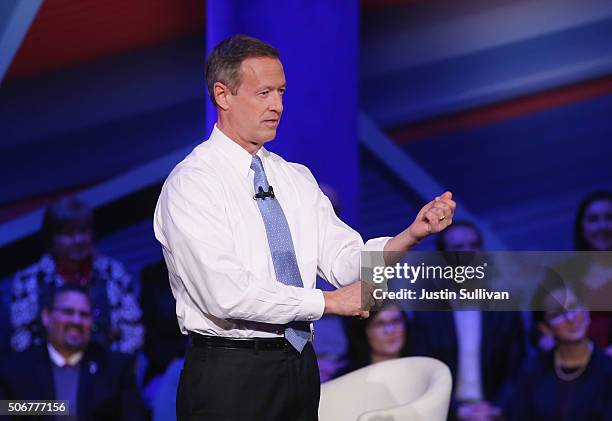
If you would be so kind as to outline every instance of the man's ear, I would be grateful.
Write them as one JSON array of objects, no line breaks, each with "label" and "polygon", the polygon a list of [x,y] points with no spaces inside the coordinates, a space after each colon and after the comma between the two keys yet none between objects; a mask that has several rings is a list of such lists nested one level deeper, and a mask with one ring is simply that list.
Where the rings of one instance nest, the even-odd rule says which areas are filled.
[{"label": "man's ear", "polygon": [[46,307],[42,309],[41,315],[41,319],[43,324],[45,328],[48,328],[50,316],[50,312],[48,308]]},{"label": "man's ear", "polygon": [[223,110],[227,111],[229,108],[231,100],[230,98],[232,94],[231,94],[230,90],[227,86],[220,82],[216,82],[213,86],[213,91],[216,104]]}]

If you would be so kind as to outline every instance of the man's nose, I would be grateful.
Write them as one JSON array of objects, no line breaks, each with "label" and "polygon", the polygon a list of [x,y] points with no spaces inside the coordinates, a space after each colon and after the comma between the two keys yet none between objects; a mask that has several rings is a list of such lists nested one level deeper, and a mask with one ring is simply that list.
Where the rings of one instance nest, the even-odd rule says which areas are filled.
[{"label": "man's nose", "polygon": [[72,324],[81,325],[82,325],[86,318],[87,317],[82,314],[81,314],[78,312],[74,312],[74,313],[70,315],[70,319],[69,319]]},{"label": "man's nose", "polygon": [[282,113],[283,109],[283,98],[280,92],[276,91],[271,97],[270,110],[275,111],[280,114]]}]

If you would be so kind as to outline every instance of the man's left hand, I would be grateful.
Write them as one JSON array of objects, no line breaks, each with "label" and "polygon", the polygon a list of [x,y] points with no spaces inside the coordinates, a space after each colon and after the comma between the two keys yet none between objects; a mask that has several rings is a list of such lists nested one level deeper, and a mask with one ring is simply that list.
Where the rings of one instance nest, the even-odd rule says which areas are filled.
[{"label": "man's left hand", "polygon": [[448,191],[422,207],[415,219],[408,229],[410,234],[416,241],[420,241],[431,234],[440,232],[451,224],[455,212],[456,204],[452,199],[452,193]]},{"label": "man's left hand", "polygon": [[392,265],[398,262],[406,252],[430,234],[440,232],[451,224],[455,212],[456,204],[452,199],[452,193],[448,191],[427,204],[420,210],[412,224],[407,228],[387,242],[384,247],[384,260],[386,265]]}]

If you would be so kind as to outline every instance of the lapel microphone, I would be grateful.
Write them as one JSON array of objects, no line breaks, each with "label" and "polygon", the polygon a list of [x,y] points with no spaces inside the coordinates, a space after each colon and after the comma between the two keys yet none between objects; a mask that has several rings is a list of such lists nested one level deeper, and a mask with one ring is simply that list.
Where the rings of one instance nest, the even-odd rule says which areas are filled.
[{"label": "lapel microphone", "polygon": [[258,189],[258,193],[257,193],[253,196],[254,200],[260,199],[265,200],[265,198],[269,197],[273,199],[275,198],[275,196],[272,185],[271,187],[270,185],[269,188],[267,192],[265,192],[262,186],[259,186]]}]

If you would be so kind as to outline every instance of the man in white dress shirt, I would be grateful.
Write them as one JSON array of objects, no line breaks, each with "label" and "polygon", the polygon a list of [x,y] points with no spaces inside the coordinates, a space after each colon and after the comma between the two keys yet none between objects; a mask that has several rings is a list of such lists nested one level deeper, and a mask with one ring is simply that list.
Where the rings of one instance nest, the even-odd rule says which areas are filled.
[{"label": "man in white dress shirt", "polygon": [[[455,206],[448,191],[423,207],[410,227],[395,237],[373,239],[364,244],[359,234],[337,218],[327,197],[322,193],[310,171],[303,165],[288,162],[263,148],[264,143],[274,139],[281,118],[286,83],[278,51],[271,46],[249,36],[237,35],[223,41],[213,49],[205,64],[209,95],[217,107],[218,119],[209,139],[198,146],[171,172],[164,185],[155,211],[154,228],[168,267],[172,291],[177,301],[176,312],[182,332],[192,338],[181,377],[177,398],[177,420],[317,420],[319,381],[316,359],[311,344],[310,323],[325,314],[368,318],[369,312],[361,306],[360,255],[362,251],[405,252],[429,234],[440,231],[451,224]],[[338,289],[332,291],[314,289],[317,272]]]}]

